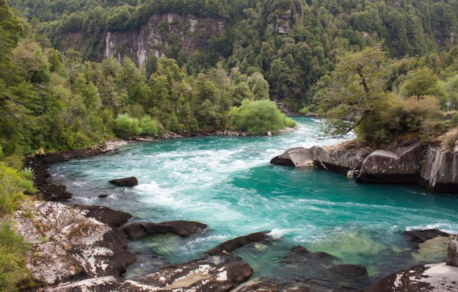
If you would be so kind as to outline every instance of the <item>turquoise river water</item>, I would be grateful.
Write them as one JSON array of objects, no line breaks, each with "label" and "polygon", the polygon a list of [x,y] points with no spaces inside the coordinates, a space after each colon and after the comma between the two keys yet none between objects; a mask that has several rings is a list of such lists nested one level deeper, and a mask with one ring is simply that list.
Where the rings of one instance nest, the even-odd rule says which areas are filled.
[{"label": "turquoise river water", "polygon": [[[458,197],[436,196],[416,186],[370,185],[359,185],[342,175],[315,169],[300,169],[270,165],[269,160],[289,148],[297,146],[329,145],[340,141],[335,139],[323,139],[320,134],[320,121],[306,118],[298,118],[298,128],[295,132],[269,137],[212,137],[165,140],[132,144],[113,154],[53,165],[51,169],[53,182],[65,184],[70,192],[74,193],[73,203],[103,205],[129,212],[134,215],[133,221],[149,221],[194,220],[208,224],[210,228],[203,234],[185,239],[167,235],[144,238],[131,244],[130,248],[138,253],[162,255],[173,264],[197,258],[205,251],[222,242],[238,236],[260,231],[269,231],[275,239],[267,244],[258,244],[253,247],[240,249],[236,253],[255,268],[255,276],[286,279],[301,276],[297,270],[290,270],[279,262],[292,246],[301,245],[312,251],[324,251],[339,257],[342,263],[364,264],[373,280],[392,272],[423,262],[444,261],[443,250],[427,255],[417,252],[406,256],[406,252],[410,250],[402,234],[403,230],[435,228],[450,232],[458,232]],[[110,185],[107,180],[134,175],[139,179],[139,185],[131,189],[117,188]],[[110,194],[106,199],[97,198],[98,194]]]}]

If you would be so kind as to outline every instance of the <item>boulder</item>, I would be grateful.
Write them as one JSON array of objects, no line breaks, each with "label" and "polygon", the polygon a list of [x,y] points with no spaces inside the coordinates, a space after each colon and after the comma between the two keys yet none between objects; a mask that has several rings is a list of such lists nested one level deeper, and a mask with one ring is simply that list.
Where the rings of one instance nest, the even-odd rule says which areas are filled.
[{"label": "boulder", "polygon": [[454,238],[456,239],[451,239],[448,244],[448,246],[446,258],[446,264],[450,266],[457,267],[458,267],[458,235]]},{"label": "boulder", "polygon": [[241,236],[231,240],[226,241],[215,247],[205,252],[209,255],[216,255],[224,253],[229,253],[236,249],[247,245],[253,243],[264,241],[268,238],[266,232],[256,232],[258,233],[253,233],[245,236]]},{"label": "boulder", "polygon": [[183,237],[188,237],[192,235],[203,231],[208,225],[198,222],[192,221],[172,221],[170,222],[157,223],[145,222],[136,222],[123,227],[124,231],[131,240],[136,240],[142,237],[150,235],[171,233]]},{"label": "boulder", "polygon": [[[111,275],[118,276],[124,273],[127,267],[136,260],[136,256],[127,250],[128,242],[123,231],[100,222],[93,218],[87,218],[77,209],[58,203],[47,202],[45,203],[38,203],[26,210],[17,210],[16,215],[16,230],[24,238],[25,242],[30,243],[32,252],[27,257],[26,265],[35,280],[50,285],[78,278],[84,278],[99,277]],[[27,215],[31,213],[35,215],[32,219]]]},{"label": "boulder", "polygon": [[375,283],[363,291],[366,292],[406,292],[421,291],[425,292],[434,291],[458,291],[458,268],[446,266],[444,262],[439,264],[423,265],[414,267],[410,269],[401,271],[390,275]]},{"label": "boulder", "polygon": [[119,227],[125,224],[128,220],[132,218],[131,214],[121,211],[114,210],[107,207],[102,206],[80,205],[75,205],[75,208],[81,212],[85,216],[89,218],[94,218],[98,221],[103,223],[109,225],[116,227]]},{"label": "boulder", "polygon": [[277,165],[282,165],[298,167],[302,167],[313,166],[313,162],[312,158],[310,154],[310,150],[302,147],[298,147],[296,148],[292,148],[287,150],[282,154],[273,158],[269,163]]},{"label": "boulder", "polygon": [[367,270],[364,265],[342,264],[340,265],[335,265],[328,269],[330,275],[329,277],[333,280],[340,282],[342,281],[356,283],[370,280],[369,278]]},{"label": "boulder", "polygon": [[436,229],[427,229],[425,230],[416,230],[404,231],[403,234],[408,237],[411,242],[415,244],[419,244],[437,237],[450,237],[450,234],[441,231]]},{"label": "boulder", "polygon": [[372,153],[363,161],[360,173],[356,181],[360,183],[418,183],[420,176],[423,147],[422,142],[417,142],[410,146],[396,148],[396,153],[385,150],[377,150]]},{"label": "boulder", "polygon": [[319,168],[339,173],[346,174],[350,171],[360,169],[364,160],[374,149],[367,147],[363,147],[356,141],[352,140],[323,148],[315,146],[310,149],[315,166]]},{"label": "boulder", "polygon": [[249,279],[253,273],[253,269],[248,264],[239,262],[233,262],[219,265],[209,262],[200,262],[196,261],[190,263],[166,267],[154,273],[141,277],[130,280],[125,280],[115,277],[105,277],[70,283],[66,283],[50,288],[46,288],[42,291],[58,292],[108,291],[153,292],[182,292],[186,291],[205,292],[227,292]]},{"label": "boulder", "polygon": [[425,188],[433,192],[442,193],[458,194],[458,147],[455,147],[455,151],[445,151],[429,145],[424,164],[421,173],[421,185]]},{"label": "boulder", "polygon": [[359,144],[353,140],[326,147],[321,147],[315,146],[308,149],[301,147],[292,148],[287,150],[282,154],[273,158],[270,163],[273,164],[300,167],[307,167],[314,166],[323,169],[335,172],[347,174],[348,171],[360,169],[364,160],[372,151],[372,149],[367,147],[359,147]]},{"label": "boulder", "polygon": [[305,264],[315,266],[329,266],[339,259],[334,256],[324,252],[310,252],[305,248],[301,246],[293,247],[285,257],[281,259],[281,263],[292,264]]},{"label": "boulder", "polygon": [[98,196],[98,197],[103,199],[108,197],[108,194],[102,194]]},{"label": "boulder", "polygon": [[116,186],[128,187],[132,187],[138,185],[138,181],[137,178],[133,177],[126,177],[128,178],[124,178],[111,180],[108,182]]}]

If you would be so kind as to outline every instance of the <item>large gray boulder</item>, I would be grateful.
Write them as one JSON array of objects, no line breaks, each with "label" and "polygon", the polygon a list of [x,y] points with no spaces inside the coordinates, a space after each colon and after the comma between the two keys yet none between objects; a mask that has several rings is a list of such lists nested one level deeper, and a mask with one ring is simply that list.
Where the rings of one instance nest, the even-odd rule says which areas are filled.
[{"label": "large gray boulder", "polygon": [[192,221],[181,221],[174,221],[158,223],[146,222],[136,222],[123,227],[123,229],[127,236],[132,240],[136,240],[142,237],[150,235],[159,234],[164,234],[171,233],[183,237],[188,237],[192,235],[203,231],[208,225],[198,222]]},{"label": "large gray boulder", "polygon": [[298,147],[289,149],[282,154],[273,158],[270,163],[280,165],[284,165],[298,167],[308,167],[315,166],[315,167],[327,170],[346,174],[350,170],[360,169],[364,160],[372,151],[372,149],[367,147],[358,147],[356,140],[346,142],[331,146],[325,147],[316,146],[309,148]]},{"label": "large gray boulder", "polygon": [[431,191],[439,193],[458,193],[458,148],[453,151],[446,151],[429,145],[425,160],[425,162],[421,172],[421,185]]},{"label": "large gray boulder", "polygon": [[[124,273],[127,267],[136,260],[136,256],[127,250],[128,241],[121,230],[102,223],[93,218],[86,218],[82,212],[71,207],[58,203],[46,202],[48,203],[37,203],[32,207],[22,207],[28,209],[18,210],[15,217],[17,232],[23,237],[25,242],[31,244],[31,251],[28,255],[26,264],[31,273],[34,280],[50,285],[76,278],[86,278],[99,277],[111,275],[118,276]],[[28,216],[33,213],[33,217]]]},{"label": "large gray boulder", "polygon": [[301,147],[292,148],[287,150],[282,154],[275,157],[270,161],[271,164],[280,165],[292,166],[297,167],[313,167],[313,158],[310,149],[305,148]]},{"label": "large gray boulder", "polygon": [[383,150],[378,150],[373,152],[364,160],[359,177],[357,178],[357,182],[366,183],[417,183],[420,175],[423,146],[422,142],[418,142],[408,147],[400,147],[394,150],[394,152]]}]

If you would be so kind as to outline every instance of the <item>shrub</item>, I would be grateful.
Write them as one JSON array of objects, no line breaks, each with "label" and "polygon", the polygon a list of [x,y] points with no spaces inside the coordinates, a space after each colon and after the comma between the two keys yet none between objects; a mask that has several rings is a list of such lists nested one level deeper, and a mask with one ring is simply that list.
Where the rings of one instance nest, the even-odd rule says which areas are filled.
[{"label": "shrub", "polygon": [[125,138],[129,138],[133,136],[137,136],[141,134],[142,132],[138,119],[132,117],[128,114],[121,114],[116,118],[115,123],[115,132],[118,137]]},{"label": "shrub", "polygon": [[30,245],[24,243],[23,239],[12,230],[10,223],[4,222],[0,226],[0,291],[19,291],[18,287],[20,284],[24,284],[31,279],[31,276],[25,265],[25,258]]},{"label": "shrub", "polygon": [[146,135],[150,135],[154,136],[158,134],[158,125],[157,121],[153,120],[150,116],[145,115],[140,121],[140,127],[142,130],[142,134]]},{"label": "shrub", "polygon": [[31,170],[27,170],[19,171],[8,166],[4,163],[0,162],[0,217],[4,216],[11,213],[15,211],[19,202],[25,198],[23,192],[27,190],[27,191],[34,192],[35,190],[32,182],[33,174]]},{"label": "shrub", "polygon": [[263,134],[269,131],[275,132],[286,127],[293,127],[296,125],[295,121],[287,117],[280,111],[275,103],[269,100],[259,100],[259,101],[243,100],[241,107],[232,109],[229,114],[233,125],[236,129],[247,132],[251,134]]}]

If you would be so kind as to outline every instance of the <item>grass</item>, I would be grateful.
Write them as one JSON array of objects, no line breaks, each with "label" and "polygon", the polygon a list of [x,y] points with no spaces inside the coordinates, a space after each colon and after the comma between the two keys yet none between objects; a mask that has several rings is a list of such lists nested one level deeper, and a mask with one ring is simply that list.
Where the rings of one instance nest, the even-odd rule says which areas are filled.
[{"label": "grass", "polygon": [[18,291],[20,287],[31,283],[31,276],[26,267],[26,256],[31,245],[24,243],[24,239],[14,231],[12,216],[22,202],[27,201],[23,191],[35,192],[32,181],[33,173],[31,170],[18,170],[9,166],[4,162],[0,162],[0,291],[10,292],[11,291]]}]

